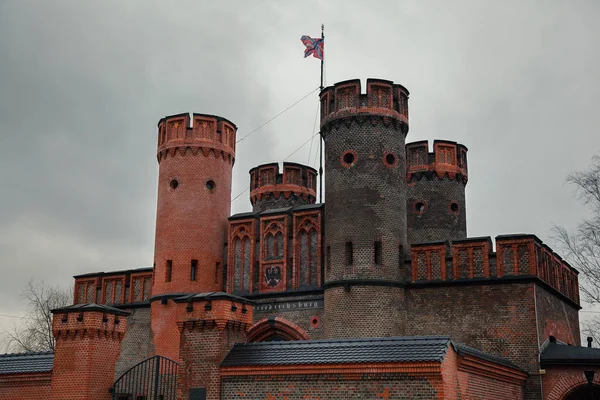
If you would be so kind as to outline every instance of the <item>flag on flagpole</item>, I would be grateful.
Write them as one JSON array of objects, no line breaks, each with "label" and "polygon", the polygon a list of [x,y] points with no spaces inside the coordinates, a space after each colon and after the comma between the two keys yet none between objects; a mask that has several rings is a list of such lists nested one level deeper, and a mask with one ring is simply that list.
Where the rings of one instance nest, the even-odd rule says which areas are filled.
[{"label": "flag on flagpole", "polygon": [[322,60],[324,59],[324,38],[312,38],[308,36],[304,35],[301,38],[301,40],[306,47],[304,55],[305,58],[311,55],[315,58]]}]

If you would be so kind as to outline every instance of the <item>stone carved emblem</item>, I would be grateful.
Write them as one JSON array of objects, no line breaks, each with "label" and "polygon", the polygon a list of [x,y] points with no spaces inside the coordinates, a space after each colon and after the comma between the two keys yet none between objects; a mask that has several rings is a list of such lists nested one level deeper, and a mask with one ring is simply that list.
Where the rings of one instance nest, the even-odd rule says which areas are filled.
[{"label": "stone carved emblem", "polygon": [[271,287],[274,287],[278,285],[281,280],[281,268],[278,266],[270,266],[265,269],[265,280],[267,284]]}]

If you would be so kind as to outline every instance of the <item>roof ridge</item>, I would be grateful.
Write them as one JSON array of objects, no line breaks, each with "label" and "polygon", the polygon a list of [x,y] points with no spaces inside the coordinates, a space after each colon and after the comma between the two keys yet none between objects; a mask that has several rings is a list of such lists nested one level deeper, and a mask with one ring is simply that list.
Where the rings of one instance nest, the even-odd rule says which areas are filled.
[{"label": "roof ridge", "polygon": [[280,341],[247,342],[243,343],[236,343],[236,346],[299,346],[306,345],[329,344],[333,344],[337,343],[341,344],[364,343],[396,342],[397,343],[415,341],[429,342],[430,341],[445,341],[450,342],[451,340],[450,336],[436,335],[424,335],[422,336],[396,336],[384,337],[362,338],[339,339],[337,338],[310,340]]},{"label": "roof ridge", "polygon": [[38,352],[31,352],[11,353],[1,353],[0,356],[1,358],[18,357],[30,356],[41,355],[54,355],[54,351],[40,351]]}]

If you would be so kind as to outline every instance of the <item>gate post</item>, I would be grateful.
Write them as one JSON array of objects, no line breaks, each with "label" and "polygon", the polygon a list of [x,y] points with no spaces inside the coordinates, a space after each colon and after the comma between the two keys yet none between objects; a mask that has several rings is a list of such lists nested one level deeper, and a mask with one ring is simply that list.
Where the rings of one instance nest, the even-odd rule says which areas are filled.
[{"label": "gate post", "polygon": [[253,303],[247,299],[219,292],[187,296],[175,300],[177,307],[177,325],[180,331],[180,361],[178,377],[178,399],[185,400],[219,400],[221,383],[220,378],[220,364],[235,343],[245,342],[247,332],[252,324],[253,316]]},{"label": "gate post", "polygon": [[56,340],[51,388],[51,400],[111,400],[109,391],[114,379],[115,364],[120,352],[120,343],[124,336],[126,331],[128,312],[107,306],[94,304],[79,304],[53,310],[52,332]]}]

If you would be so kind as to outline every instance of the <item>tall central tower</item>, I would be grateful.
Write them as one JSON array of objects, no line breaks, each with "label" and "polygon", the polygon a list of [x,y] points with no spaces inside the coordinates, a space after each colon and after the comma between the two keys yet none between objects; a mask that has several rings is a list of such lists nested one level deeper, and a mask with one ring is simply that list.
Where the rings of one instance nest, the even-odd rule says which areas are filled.
[{"label": "tall central tower", "polygon": [[331,338],[374,337],[402,335],[404,292],[401,286],[407,242],[405,137],[408,131],[408,92],[403,86],[384,80],[368,79],[366,93],[362,95],[360,80],[345,81],[326,88],[321,93],[321,130],[325,143],[325,166],[326,170],[325,191],[325,335]]},{"label": "tall central tower", "polygon": [[226,119],[211,115],[193,114],[191,126],[189,114],[180,114],[161,119],[158,124],[158,151],[159,173],[153,284],[152,293],[152,326],[156,354],[178,360],[179,344],[179,332],[177,328],[175,307],[171,299],[183,293],[202,293],[222,290],[224,247],[227,237],[228,218],[230,214],[232,171],[235,156],[236,126]]}]

